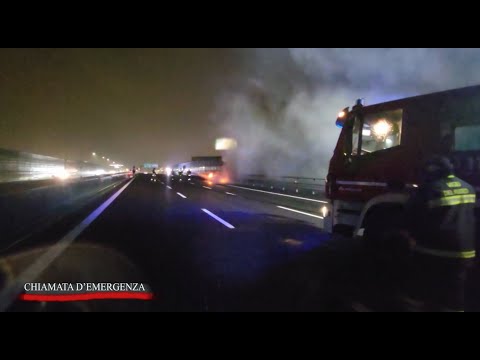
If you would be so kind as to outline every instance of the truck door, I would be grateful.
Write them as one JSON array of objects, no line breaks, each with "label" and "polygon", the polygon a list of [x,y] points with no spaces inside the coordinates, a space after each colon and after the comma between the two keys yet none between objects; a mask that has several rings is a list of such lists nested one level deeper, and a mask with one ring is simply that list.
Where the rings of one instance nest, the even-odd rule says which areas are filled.
[{"label": "truck door", "polygon": [[408,161],[405,150],[402,146],[403,134],[403,109],[395,109],[395,110],[368,112],[356,117],[353,121],[351,132],[351,155],[346,164],[346,179],[340,179],[339,186],[343,182],[345,191],[357,192],[361,200],[366,200],[391,188],[399,189],[404,186],[408,177]]}]

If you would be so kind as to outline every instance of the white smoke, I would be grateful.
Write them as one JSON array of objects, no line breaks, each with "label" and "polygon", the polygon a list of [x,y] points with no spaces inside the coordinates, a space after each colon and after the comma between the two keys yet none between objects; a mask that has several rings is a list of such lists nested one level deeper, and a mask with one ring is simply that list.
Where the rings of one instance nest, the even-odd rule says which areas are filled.
[{"label": "white smoke", "polygon": [[235,152],[227,156],[241,174],[294,175],[317,177],[326,176],[329,161],[338,137],[339,129],[335,127],[336,113],[347,106],[352,106],[357,98],[365,98],[367,104],[480,83],[480,72],[476,71],[480,60],[480,50],[476,49],[259,49],[254,52],[250,77],[238,89],[220,95],[215,118],[221,122],[224,135],[235,138],[239,144]]}]

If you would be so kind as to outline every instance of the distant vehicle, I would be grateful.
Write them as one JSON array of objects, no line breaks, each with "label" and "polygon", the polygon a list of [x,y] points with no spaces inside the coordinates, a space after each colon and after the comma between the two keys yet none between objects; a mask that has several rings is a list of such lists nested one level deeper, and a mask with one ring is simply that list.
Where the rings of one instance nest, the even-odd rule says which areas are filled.
[{"label": "distant vehicle", "polygon": [[231,180],[224,162],[221,156],[195,156],[188,162],[174,165],[173,169],[173,173],[181,177],[179,178],[195,176],[202,178],[209,186],[217,183],[224,184],[228,183]]},{"label": "distant vehicle", "polygon": [[[413,97],[366,106],[359,99],[352,109],[346,108],[338,114],[336,125],[342,129],[332,158],[330,162],[326,185],[326,193],[332,207],[325,219],[325,230],[361,237],[368,232],[376,232],[387,238],[401,225],[401,215],[410,193],[416,189],[421,181],[421,168],[425,161],[435,154],[446,155],[455,164],[455,174],[476,187],[480,192],[480,86],[468,87]],[[477,203],[477,219],[480,214]],[[480,232],[477,221],[478,236]]]}]

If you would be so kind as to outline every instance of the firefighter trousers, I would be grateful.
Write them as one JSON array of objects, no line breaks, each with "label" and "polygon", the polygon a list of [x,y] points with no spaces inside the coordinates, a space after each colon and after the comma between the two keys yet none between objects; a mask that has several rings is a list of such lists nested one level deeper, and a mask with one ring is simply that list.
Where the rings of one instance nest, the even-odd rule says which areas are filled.
[{"label": "firefighter trousers", "polygon": [[418,301],[424,304],[423,311],[431,311],[435,312],[446,311],[465,311],[466,300],[467,282],[469,273],[472,268],[474,263],[474,259],[464,259],[446,258],[424,254],[415,253],[412,254],[405,285],[409,297]]}]

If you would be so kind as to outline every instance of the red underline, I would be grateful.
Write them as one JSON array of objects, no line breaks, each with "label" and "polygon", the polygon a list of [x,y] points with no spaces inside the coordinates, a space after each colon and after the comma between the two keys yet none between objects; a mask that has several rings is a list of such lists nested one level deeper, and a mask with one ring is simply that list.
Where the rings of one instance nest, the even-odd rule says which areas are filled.
[{"label": "red underline", "polygon": [[103,299],[127,299],[150,300],[154,297],[152,293],[138,292],[91,292],[93,293],[73,294],[64,294],[58,295],[52,294],[48,295],[42,294],[21,294],[19,298],[25,301],[60,302],[75,301],[81,301]]}]

